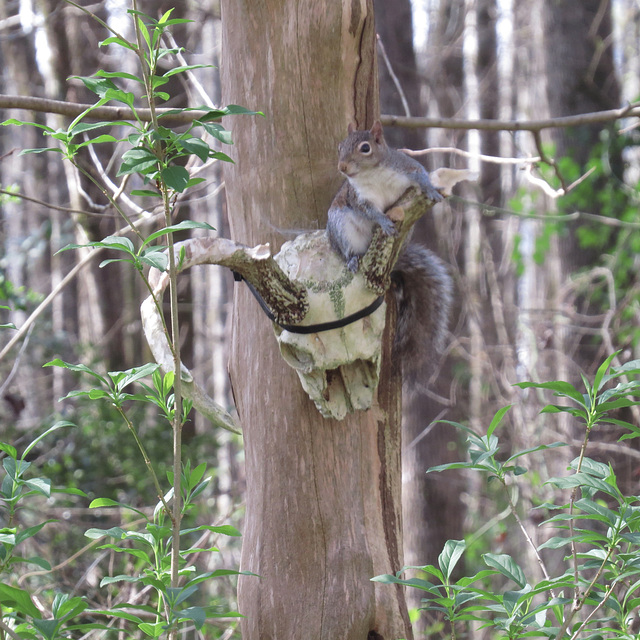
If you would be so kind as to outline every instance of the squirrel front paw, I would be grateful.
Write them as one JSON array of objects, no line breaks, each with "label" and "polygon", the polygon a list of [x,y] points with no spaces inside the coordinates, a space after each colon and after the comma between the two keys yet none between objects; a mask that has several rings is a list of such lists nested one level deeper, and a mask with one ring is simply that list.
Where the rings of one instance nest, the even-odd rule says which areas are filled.
[{"label": "squirrel front paw", "polygon": [[423,188],[423,193],[427,198],[435,203],[440,202],[445,198],[433,185],[428,185],[424,190]]},{"label": "squirrel front paw", "polygon": [[397,230],[393,222],[387,217],[385,216],[379,220],[379,223],[383,233],[387,236],[391,236],[392,237],[397,235]]}]

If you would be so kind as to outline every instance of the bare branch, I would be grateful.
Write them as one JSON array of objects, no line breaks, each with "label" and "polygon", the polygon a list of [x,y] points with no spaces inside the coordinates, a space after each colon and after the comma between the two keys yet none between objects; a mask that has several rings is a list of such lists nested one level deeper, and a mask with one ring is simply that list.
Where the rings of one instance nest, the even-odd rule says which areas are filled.
[{"label": "bare branch", "polygon": [[[533,132],[551,128],[563,128],[609,122],[624,118],[640,118],[640,103],[634,103],[622,108],[562,117],[526,121],[481,119],[473,120],[382,115],[380,119],[384,126],[397,126],[409,128],[434,128],[468,130],[511,131],[529,131]],[[81,104],[28,96],[0,95],[0,109],[21,109],[39,112],[52,113],[75,118],[93,105]],[[89,120],[133,120],[134,116],[130,108],[103,106],[94,109],[85,116]],[[157,115],[162,117],[163,124],[187,124],[205,115],[204,111],[196,110],[171,113],[174,109],[163,108],[156,110]],[[145,122],[151,121],[151,109],[137,109],[138,118]]]},{"label": "bare branch", "polygon": [[[94,105],[76,103],[26,96],[0,95],[0,109],[21,109],[38,112],[51,113],[73,118],[77,117]],[[84,118],[88,120],[99,120],[112,121],[123,120],[127,121],[135,119],[133,111],[125,107],[104,106],[94,108]],[[162,123],[171,125],[188,124],[194,120],[204,116],[207,112],[198,110],[186,111],[175,113],[168,113],[176,110],[167,108],[158,108],[155,113],[162,118]],[[139,119],[144,122],[150,122],[152,118],[151,110],[147,108],[135,109]]]},{"label": "bare branch", "polygon": [[640,103],[634,103],[622,108],[562,117],[526,121],[481,119],[473,120],[419,117],[411,117],[388,115],[382,115],[380,119],[383,126],[397,126],[411,128],[433,128],[471,130],[506,131],[529,131],[534,132],[552,128],[564,128],[576,126],[609,122],[628,117],[640,117]]}]

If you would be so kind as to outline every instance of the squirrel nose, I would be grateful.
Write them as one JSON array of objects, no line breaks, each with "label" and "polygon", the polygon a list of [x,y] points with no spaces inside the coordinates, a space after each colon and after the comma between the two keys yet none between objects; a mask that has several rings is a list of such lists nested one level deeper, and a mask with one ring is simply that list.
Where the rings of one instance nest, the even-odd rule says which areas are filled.
[{"label": "squirrel nose", "polygon": [[347,169],[348,166],[346,162],[342,161],[338,163],[338,168],[341,173],[346,173]]}]

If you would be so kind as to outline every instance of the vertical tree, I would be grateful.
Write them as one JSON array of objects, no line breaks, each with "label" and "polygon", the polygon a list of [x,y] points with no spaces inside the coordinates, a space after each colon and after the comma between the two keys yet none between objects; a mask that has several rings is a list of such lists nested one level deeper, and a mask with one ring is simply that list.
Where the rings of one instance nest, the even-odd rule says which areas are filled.
[{"label": "vertical tree", "polygon": [[[442,491],[442,476],[426,475],[426,469],[458,455],[449,447],[452,437],[451,429],[441,424],[434,424],[445,407],[440,397],[446,396],[451,379],[440,361],[440,354],[434,354],[430,366],[422,371],[419,381],[421,388],[404,394],[402,426],[403,509],[405,562],[409,565],[434,564],[447,539],[456,537],[460,529],[462,513],[457,492]],[[403,115],[407,106],[411,116],[421,116],[425,110],[421,97],[422,81],[418,70],[413,40],[412,6],[409,0],[380,0],[375,2],[375,11],[377,31],[395,79],[385,62],[380,61],[380,101],[383,114]],[[412,240],[424,244],[437,253],[443,253],[447,245],[446,240],[438,236],[434,216],[441,214],[431,212],[418,222]],[[390,128],[385,135],[389,143],[394,146],[418,149],[423,147],[425,137],[422,131],[410,128],[396,129]],[[420,595],[416,590],[409,590],[408,595],[412,607],[420,607]],[[435,74],[429,74],[429,85],[437,86],[439,81]],[[439,395],[427,393],[427,388],[436,390]],[[431,67],[431,59],[426,66]]]},{"label": "vertical tree", "polygon": [[[242,577],[239,587],[239,607],[246,616],[242,628],[244,640],[271,638],[350,639],[412,637],[402,591],[369,582],[378,573],[398,570],[402,564],[398,382],[386,358],[376,409],[351,415],[339,422],[322,418],[278,353],[271,326],[246,289],[236,291],[231,371],[235,399],[245,432],[247,491],[242,567],[262,577]],[[371,125],[378,113],[373,3],[268,0],[258,3],[241,0],[225,0],[222,5],[224,64],[222,70],[223,101],[263,109],[267,117],[234,123],[234,167],[225,172],[229,214],[234,239],[250,244],[269,241],[274,249],[282,242],[275,230],[325,226],[327,208],[341,181],[336,170],[336,145],[352,120],[362,127]]]}]

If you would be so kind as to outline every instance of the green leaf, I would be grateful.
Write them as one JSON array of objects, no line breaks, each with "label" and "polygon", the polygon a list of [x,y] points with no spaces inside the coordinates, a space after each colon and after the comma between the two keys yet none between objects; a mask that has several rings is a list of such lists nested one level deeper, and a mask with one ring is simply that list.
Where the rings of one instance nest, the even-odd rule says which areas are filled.
[{"label": "green leaf", "polygon": [[132,583],[141,581],[140,577],[125,575],[118,575],[116,576],[107,576],[103,577],[100,583],[100,587],[119,582],[127,582]]},{"label": "green leaf", "polygon": [[618,351],[609,356],[600,366],[597,371],[594,377],[594,381],[593,386],[596,390],[596,391],[600,391],[602,386],[605,375],[610,366],[612,361],[620,352]]},{"label": "green leaf", "polygon": [[71,427],[75,427],[76,425],[68,421],[61,420],[57,422],[49,428],[39,436],[34,439],[25,449],[21,457],[22,460],[24,460],[31,450],[42,440],[51,433],[52,433],[62,428]]},{"label": "green leaf", "polygon": [[46,571],[51,571],[51,566],[49,562],[42,558],[37,556],[33,556],[28,558],[16,557],[11,558],[11,564],[22,563],[28,564],[32,564],[38,566]]},{"label": "green leaf", "polygon": [[46,125],[28,121],[22,121],[12,118],[4,121],[0,124],[3,126],[10,126],[8,125],[17,126],[23,126],[27,125],[39,128],[48,133],[53,133],[54,129]]},{"label": "green leaf", "polygon": [[527,583],[526,578],[523,571],[513,559],[507,554],[496,554],[488,553],[481,556],[487,565],[495,569],[503,575],[517,584],[521,589],[524,588]]},{"label": "green leaf", "polygon": [[142,623],[138,625],[140,630],[148,636],[154,638],[158,638],[164,634],[164,623],[148,624],[150,623]]},{"label": "green leaf", "polygon": [[20,530],[16,532],[15,541],[15,545],[19,544],[25,540],[32,537],[38,533],[42,528],[48,524],[57,521],[54,519],[49,519],[37,525],[32,526],[25,529]]},{"label": "green leaf", "polygon": [[[609,465],[601,462],[596,461],[586,456],[582,458],[581,467],[581,471],[584,473],[588,473],[593,476],[603,479],[609,477],[611,470]],[[571,468],[576,469],[580,461],[580,458],[575,458],[570,464]]]},{"label": "green leaf", "polygon": [[188,486],[189,490],[193,490],[198,484],[206,471],[207,463],[203,462],[195,467],[188,475]]},{"label": "green leaf", "polygon": [[90,528],[86,531],[84,535],[91,539],[98,539],[106,536],[111,537],[118,539],[122,539],[125,535],[126,531],[118,527],[113,527],[109,529]]},{"label": "green leaf", "polygon": [[52,493],[57,494],[65,494],[78,496],[88,498],[87,494],[83,491],[77,488],[71,487],[64,487],[60,488],[56,488],[52,489]]},{"label": "green leaf", "polygon": [[224,162],[233,163],[235,162],[227,155],[221,152],[216,151],[212,151],[210,154],[210,158],[219,160]]},{"label": "green leaf", "polygon": [[108,259],[104,260],[99,263],[99,268],[102,268],[110,264],[115,263],[125,263],[136,264],[136,263],[135,259],[127,259],[121,258],[119,259]]},{"label": "green leaf", "polygon": [[118,390],[122,390],[127,386],[145,377],[150,376],[161,366],[156,363],[145,363],[147,364],[132,368],[123,372],[109,372],[108,374],[115,383]]},{"label": "green leaf", "polygon": [[575,506],[584,512],[593,515],[592,520],[598,520],[609,525],[614,525],[620,518],[612,511],[594,501],[583,498],[575,501]]},{"label": "green leaf", "polygon": [[221,124],[217,123],[206,122],[203,117],[201,119],[194,121],[194,125],[199,125],[203,127],[207,133],[224,144],[233,144],[231,132],[225,129]]},{"label": "green leaf", "polygon": [[[108,498],[97,498],[90,503],[89,508],[94,508],[117,507],[123,509],[132,511],[142,516],[145,520],[149,520],[147,516],[144,512],[129,505],[112,500]],[[122,532],[122,530],[117,527],[109,530],[110,531]],[[104,533],[101,535],[115,535],[111,533]],[[102,531],[97,529],[92,531]],[[117,532],[114,537],[118,537]]]},{"label": "green leaf", "polygon": [[130,621],[138,624],[142,623],[142,619],[139,617],[127,612],[118,611],[114,609],[108,610],[88,610],[86,613],[94,615],[103,615],[109,617],[113,617]]},{"label": "green leaf", "polygon": [[124,91],[119,89],[109,89],[105,94],[104,98],[109,101],[114,100],[125,104],[133,110],[134,108],[135,97],[133,93]]},{"label": "green leaf", "polygon": [[141,190],[132,190],[130,193],[135,196],[141,196],[161,198],[162,194],[157,191],[147,190],[139,189]]},{"label": "green leaf", "polygon": [[62,594],[58,593],[54,599],[52,607],[52,612],[54,617],[60,620],[70,619],[82,613],[88,606],[87,602],[83,598],[78,596],[74,597],[70,597],[66,594]]},{"label": "green leaf", "polygon": [[498,427],[502,420],[505,414],[508,412],[512,405],[508,405],[503,407],[497,411],[492,420],[487,430],[487,435],[491,436],[496,428]]},{"label": "green leaf", "polygon": [[99,46],[106,46],[110,44],[116,44],[123,47],[135,52],[137,48],[134,44],[127,41],[121,38],[116,36],[112,36],[100,42],[99,41]]},{"label": "green leaf", "polygon": [[189,70],[204,68],[213,68],[213,65],[199,64],[193,65],[186,65],[174,67],[162,75],[165,79],[176,74],[188,71]]},{"label": "green leaf", "polygon": [[180,231],[190,229],[204,229],[212,231],[216,229],[207,223],[186,220],[169,227],[165,227],[153,233],[145,239],[143,246],[146,246],[147,244],[160,237],[176,231]]},{"label": "green leaf", "polygon": [[211,150],[208,144],[199,138],[192,137],[185,139],[181,139],[177,142],[182,148],[190,154],[194,154],[204,163],[208,158]]},{"label": "green leaf", "polygon": [[43,367],[53,366],[57,366],[63,368],[76,372],[87,373],[98,380],[108,388],[109,384],[106,379],[101,376],[97,373],[85,365],[81,364],[77,365],[73,365],[65,362],[59,359],[55,359],[45,364],[44,363]]},{"label": "green leaf", "polygon": [[548,445],[542,445],[535,447],[529,448],[518,452],[512,455],[505,461],[505,465],[518,458],[525,455],[535,452],[548,449],[560,447],[567,446],[567,444],[563,442],[555,442]]},{"label": "green leaf", "polygon": [[61,625],[61,621],[54,619],[50,620],[46,620],[36,619],[32,623],[35,628],[39,631],[46,640],[54,640],[58,634],[57,635],[58,630]]},{"label": "green leaf", "polygon": [[397,584],[416,588],[435,595],[439,595],[440,592],[437,586],[427,581],[416,578],[404,580],[392,575],[384,574],[371,578],[371,582],[377,582],[385,584]]},{"label": "green leaf", "polygon": [[118,141],[114,136],[107,134],[102,135],[97,137],[98,138],[93,138],[82,143],[78,144],[77,149],[93,144],[98,144],[108,142],[116,142]]},{"label": "green leaf", "polygon": [[140,262],[146,264],[163,272],[168,269],[168,255],[164,251],[160,250],[161,251],[145,251],[140,257]]},{"label": "green leaf", "polygon": [[464,540],[448,540],[445,544],[443,550],[438,558],[438,565],[448,581],[458,561],[466,548],[466,544]]},{"label": "green leaf", "polygon": [[11,530],[4,528],[0,533],[0,543],[5,544],[12,546],[15,546],[15,531],[11,532]]},{"label": "green leaf", "polygon": [[239,105],[232,105],[227,106],[223,111],[228,115],[259,115],[264,117],[264,113],[260,111],[253,111]]},{"label": "green leaf", "polygon": [[220,534],[232,537],[240,537],[241,533],[234,527],[230,525],[221,525],[217,526],[207,525],[202,525],[197,527],[181,530],[181,534],[187,534],[195,532],[205,531],[209,531]]},{"label": "green leaf", "polygon": [[47,148],[29,149],[25,149],[21,150],[19,155],[34,153],[54,152],[63,154],[64,152],[60,149],[56,147],[45,147]]},{"label": "green leaf", "polygon": [[567,477],[554,477],[547,480],[545,484],[552,484],[562,489],[566,489],[578,487],[590,487],[617,498],[619,494],[609,484],[588,474],[579,472]]},{"label": "green leaf", "polygon": [[188,170],[181,166],[176,165],[172,165],[161,170],[161,177],[167,186],[179,193],[183,192],[187,187],[189,179],[189,174]]},{"label": "green leaf", "polygon": [[127,73],[123,72],[108,72],[103,70],[99,70],[94,74],[96,77],[113,78],[118,78],[131,80],[139,83],[144,84],[143,80],[132,74]]},{"label": "green leaf", "polygon": [[7,443],[0,443],[0,450],[4,451],[8,455],[13,458],[17,458],[17,450],[11,445]]},{"label": "green leaf", "polygon": [[204,609],[201,607],[190,607],[180,611],[178,615],[180,619],[187,619],[192,620],[196,629],[200,630],[206,621],[207,616]]},{"label": "green leaf", "polygon": [[542,383],[523,382],[514,384],[522,389],[531,388],[546,389],[554,391],[556,396],[571,398],[580,405],[584,407],[585,405],[585,401],[583,396],[574,386],[567,382],[563,381],[554,381],[550,382]]},{"label": "green leaf", "polygon": [[117,176],[134,173],[146,174],[152,171],[157,171],[159,167],[157,158],[150,150],[143,148],[135,148],[125,152],[122,157],[123,161],[117,174]]},{"label": "green leaf", "polygon": [[149,566],[153,566],[150,556],[146,552],[142,550],[129,547],[124,548],[113,544],[103,544],[105,545],[100,545],[99,549],[103,550],[108,549],[112,550],[118,553],[124,553],[141,560]]},{"label": "green leaf", "polygon": [[105,98],[107,91],[112,90],[118,91],[118,87],[110,79],[106,78],[87,77],[79,76],[73,76],[73,79],[78,79],[82,81],[85,87],[97,95],[101,98]]},{"label": "green leaf", "polygon": [[145,41],[149,50],[150,52],[153,48],[149,34],[148,28],[147,27],[139,15],[137,19],[137,24],[141,34]]},{"label": "green leaf", "polygon": [[41,618],[40,612],[33,603],[28,592],[18,588],[0,582],[0,604],[8,606],[13,608],[17,608],[20,613],[29,615],[37,620]]}]

